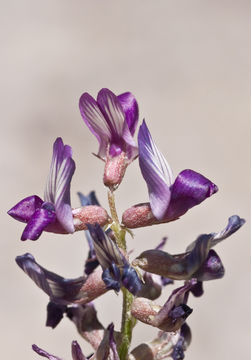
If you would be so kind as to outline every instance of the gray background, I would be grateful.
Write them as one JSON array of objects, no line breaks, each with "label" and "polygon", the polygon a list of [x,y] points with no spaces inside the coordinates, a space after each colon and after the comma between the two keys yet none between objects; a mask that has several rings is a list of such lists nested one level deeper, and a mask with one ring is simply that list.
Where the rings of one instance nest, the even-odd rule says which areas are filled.
[{"label": "gray background", "polygon": [[[89,354],[90,348],[76,333],[72,324],[66,319],[54,330],[44,327],[47,298],[23,273],[14,262],[15,256],[30,251],[43,266],[66,277],[76,277],[81,274],[86,253],[84,234],[78,233],[71,237],[45,233],[37,242],[21,242],[19,238],[24,226],[8,217],[4,212],[25,196],[35,194],[42,195],[50,163],[53,142],[58,135],[73,148],[77,169],[72,182],[72,206],[78,207],[77,191],[88,192],[95,188],[102,204],[107,208],[106,191],[102,184],[103,163],[90,154],[97,151],[97,142],[83,123],[78,110],[78,99],[82,92],[89,91],[94,97],[100,88],[107,87],[118,94],[128,90],[134,93],[140,105],[140,119],[145,118],[156,142],[168,160],[175,174],[186,168],[191,168],[207,176],[219,186],[219,192],[176,222],[146,229],[136,230],[134,240],[128,239],[128,247],[134,250],[135,257],[143,249],[151,248],[165,235],[169,235],[168,252],[180,252],[201,233],[220,230],[224,227],[229,216],[236,213],[250,220],[250,190],[251,42],[251,1],[147,1],[119,1],[11,0],[1,2],[1,136],[1,179],[2,235],[0,257],[2,294],[1,299],[1,357],[8,359],[38,359],[29,347],[34,343],[65,359],[70,359],[70,341],[78,339],[85,353]],[[205,296],[199,299],[191,298],[190,306],[195,310],[188,320],[193,332],[193,341],[186,358],[196,360],[249,358],[251,354],[250,343],[250,242],[250,226],[248,222],[238,233],[216,248],[226,268],[225,279],[205,284]],[[119,213],[136,202],[147,201],[147,192],[136,161],[128,170],[124,181],[116,194]],[[110,293],[96,301],[99,316],[106,327],[112,321],[119,327],[121,297]],[[133,344],[152,339],[157,330],[146,326],[137,326]],[[172,288],[166,288],[159,302],[163,303]]]}]

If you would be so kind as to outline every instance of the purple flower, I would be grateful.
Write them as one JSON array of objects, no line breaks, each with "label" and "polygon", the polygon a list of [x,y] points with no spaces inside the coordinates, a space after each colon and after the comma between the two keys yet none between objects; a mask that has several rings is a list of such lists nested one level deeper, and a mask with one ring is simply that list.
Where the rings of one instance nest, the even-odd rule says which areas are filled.
[{"label": "purple flower", "polygon": [[174,181],[172,172],[166,160],[155,144],[147,127],[145,121],[140,127],[138,136],[139,154],[139,162],[142,174],[147,184],[149,194],[150,204],[139,204],[125,211],[123,215],[123,222],[125,226],[132,228],[176,220],[190,209],[199,204],[207,198],[214,194],[218,190],[217,186],[204,176],[192,170],[183,170]]},{"label": "purple flower", "polygon": [[92,238],[94,242],[94,246],[97,258],[103,270],[102,278],[108,289],[112,289],[117,292],[120,290],[121,284],[125,287],[134,295],[135,295],[140,291],[141,287],[141,283],[135,270],[129,264],[121,252],[118,247],[102,229],[98,224],[94,225],[88,225],[88,229]]},{"label": "purple flower", "polygon": [[86,124],[90,130],[96,137],[99,143],[99,148],[97,156],[106,161],[104,176],[104,184],[112,188],[116,188],[121,182],[128,164],[136,158],[138,154],[138,150],[133,138],[138,120],[138,106],[136,100],[132,94],[127,92],[117,96],[108,89],[102,89],[98,92],[97,101],[88,93],[84,93],[80,98],[79,104],[80,112]]},{"label": "purple flower", "polygon": [[[104,294],[107,290],[102,278],[102,271],[100,267],[98,268],[88,276],[83,276],[73,279],[68,279],[49,271],[36,262],[35,258],[31,254],[27,253],[16,257],[16,262],[21,269],[35,282],[35,284],[49,296],[51,302],[57,305],[69,305],[69,304],[81,302],[81,304],[85,304]],[[61,315],[63,314],[64,308],[56,314],[53,308],[49,309],[51,315],[49,323],[58,325],[57,324],[60,320]]]},{"label": "purple flower", "polygon": [[75,164],[72,158],[72,150],[70,146],[64,145],[61,138],[57,138],[53,147],[53,153],[51,165],[44,196],[44,200],[35,195],[26,198],[22,200],[7,212],[12,217],[19,221],[27,223],[20,240],[37,240],[41,234],[43,230],[45,230],[62,233],[74,233],[74,227],[72,211],[70,201],[70,183],[75,170]]},{"label": "purple flower", "polygon": [[184,323],[187,317],[192,313],[192,309],[186,305],[189,291],[197,283],[196,279],[191,279],[185,283],[182,287],[175,289],[162,307],[152,302],[151,300],[139,297],[135,298],[132,304],[132,315],[137,319],[147,324],[168,332],[173,331],[177,331]]},{"label": "purple flower", "polygon": [[224,276],[224,268],[219,257],[215,251],[210,249],[218,243],[230,236],[240,228],[245,222],[245,220],[236,215],[229,217],[227,226],[221,232],[200,235],[196,240],[189,245],[184,253],[173,255],[158,249],[144,251],[138,258],[133,261],[133,266],[138,266],[145,271],[176,280],[187,280],[195,278],[199,281],[205,281],[218,279]]}]

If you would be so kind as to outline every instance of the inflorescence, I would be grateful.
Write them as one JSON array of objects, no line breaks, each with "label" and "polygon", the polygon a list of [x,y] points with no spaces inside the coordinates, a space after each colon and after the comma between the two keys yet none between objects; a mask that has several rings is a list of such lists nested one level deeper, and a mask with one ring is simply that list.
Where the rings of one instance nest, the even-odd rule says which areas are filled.
[{"label": "inflorescence", "polygon": [[[186,321],[192,312],[188,304],[190,294],[198,298],[204,293],[203,282],[218,279],[224,277],[224,268],[219,256],[213,248],[219,242],[229,237],[244,224],[245,220],[236,215],[229,217],[226,227],[222,231],[199,235],[181,254],[171,254],[163,250],[166,242],[166,237],[153,249],[145,250],[131,262],[126,245],[126,233],[133,234],[131,229],[159,224],[177,220],[190,209],[199,204],[218,191],[217,186],[207,178],[194,170],[186,169],[174,177],[169,165],[153,139],[144,120],[138,131],[138,145],[134,139],[139,116],[138,103],[130,91],[117,96],[108,89],[101,89],[96,100],[86,92],[82,95],[79,102],[80,112],[85,123],[98,140],[99,148],[96,156],[104,162],[103,182],[108,192],[109,210],[104,209],[97,200],[94,190],[86,196],[78,192],[81,206],[77,208],[72,208],[70,198],[71,180],[75,170],[75,163],[72,157],[72,149],[59,138],[54,142],[52,159],[43,199],[36,195],[29,196],[19,202],[7,212],[13,218],[26,224],[20,240],[37,240],[44,231],[62,234],[72,234],[76,231],[84,230],[89,247],[89,251],[84,268],[84,274],[75,279],[67,279],[41,267],[31,254],[27,253],[16,258],[17,265],[49,296],[46,325],[54,329],[65,316],[75,324],[78,333],[93,346],[94,353],[86,358],[76,340],[72,342],[72,360],[94,359],[103,360],[184,359],[184,353],[191,341],[191,331]],[[124,178],[127,166],[138,157],[141,172],[148,188],[149,202],[137,204],[124,211],[121,222],[116,211],[114,193]],[[93,300],[111,290],[123,293],[122,321],[120,330],[115,330],[113,322],[106,327],[99,322]],[[138,345],[134,350],[130,348],[132,332],[137,320],[158,329],[154,339]],[[171,292],[163,306],[155,303],[165,287],[175,281],[181,281],[181,285]],[[38,354],[50,360],[61,360],[34,345],[33,350]]]}]

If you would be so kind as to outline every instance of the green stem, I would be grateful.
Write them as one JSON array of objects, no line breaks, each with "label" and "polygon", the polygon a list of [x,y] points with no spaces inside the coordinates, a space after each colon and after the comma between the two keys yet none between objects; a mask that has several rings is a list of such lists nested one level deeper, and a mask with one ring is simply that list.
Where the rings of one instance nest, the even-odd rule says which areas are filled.
[{"label": "green stem", "polygon": [[134,325],[135,327],[136,320],[132,317],[131,312],[131,306],[134,298],[132,294],[126,289],[122,287],[123,297],[123,310],[122,314],[121,333],[121,344],[119,350],[119,352],[120,360],[126,360],[128,356],[128,352],[130,347],[132,336],[132,332]]},{"label": "green stem", "polygon": [[[128,352],[130,347],[132,335],[132,330],[136,323],[136,319],[133,318],[131,314],[131,308],[134,297],[126,288],[122,287],[123,299],[123,305],[121,327],[121,344],[119,348],[119,354],[120,360],[126,360],[128,357]],[[108,198],[111,215],[113,222],[110,228],[113,230],[116,237],[116,241],[118,246],[126,252],[126,242],[125,237],[126,233],[125,229],[121,228],[118,217],[115,205],[115,200],[113,191],[108,191]]]}]

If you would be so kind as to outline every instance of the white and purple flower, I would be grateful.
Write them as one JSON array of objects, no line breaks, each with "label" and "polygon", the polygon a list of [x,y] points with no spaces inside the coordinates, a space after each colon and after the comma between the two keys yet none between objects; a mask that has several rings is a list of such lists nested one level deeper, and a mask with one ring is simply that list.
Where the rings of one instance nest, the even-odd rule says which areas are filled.
[{"label": "white and purple flower", "polygon": [[19,221],[27,223],[20,240],[37,240],[40,236],[43,230],[63,234],[72,233],[76,230],[80,230],[87,229],[86,223],[99,223],[103,225],[107,222],[108,218],[107,212],[99,206],[87,206],[77,209],[72,210],[70,199],[70,190],[71,180],[75,170],[75,163],[72,157],[72,150],[70,146],[64,144],[61,138],[57,138],[53,147],[53,155],[44,195],[44,201],[37,195],[29,196],[19,202],[7,212],[10,216]]},{"label": "white and purple flower", "polygon": [[133,138],[136,128],[138,120],[138,105],[133,95],[129,91],[118,96],[108,89],[101,89],[98,94],[97,101],[89,94],[85,93],[80,97],[79,106],[82,117],[88,127],[98,140],[99,144],[98,157],[105,161],[104,182],[106,186],[114,189],[119,185],[123,178],[127,165],[137,157],[138,153],[137,146]]},{"label": "white and purple flower", "polygon": [[217,186],[204,176],[192,170],[188,169],[184,170],[173,181],[173,175],[169,165],[162,154],[158,149],[152,138],[144,120],[138,133],[139,156],[139,162],[142,174],[146,182],[148,189],[150,203],[140,204],[134,206],[126,210],[123,215],[123,224],[129,228],[134,228],[166,222],[172,221],[177,219],[193,207],[199,204],[207,198],[214,194],[218,190]]}]

